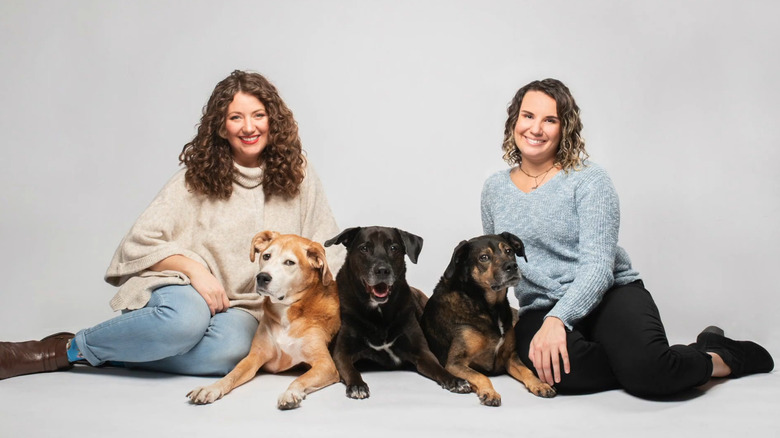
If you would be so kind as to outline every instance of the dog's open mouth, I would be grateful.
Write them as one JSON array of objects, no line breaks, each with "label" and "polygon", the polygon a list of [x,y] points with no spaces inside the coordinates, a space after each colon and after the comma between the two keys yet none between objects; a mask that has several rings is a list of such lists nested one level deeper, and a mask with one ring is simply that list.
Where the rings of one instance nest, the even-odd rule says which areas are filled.
[{"label": "dog's open mouth", "polygon": [[375,301],[382,303],[388,300],[391,288],[391,286],[386,283],[382,282],[375,285],[366,285],[366,289],[367,291]]}]

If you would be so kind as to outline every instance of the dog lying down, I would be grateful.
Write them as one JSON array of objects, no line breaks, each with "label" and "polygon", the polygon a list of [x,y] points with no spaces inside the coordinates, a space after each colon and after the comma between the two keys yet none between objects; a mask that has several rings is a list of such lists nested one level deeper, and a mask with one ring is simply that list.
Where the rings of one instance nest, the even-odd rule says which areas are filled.
[{"label": "dog lying down", "polygon": [[263,315],[253,339],[249,354],[225,377],[208,386],[195,388],[187,395],[193,403],[202,404],[212,403],[253,378],[259,369],[272,373],[283,372],[299,364],[309,364],[310,369],[293,381],[278,400],[278,409],[292,409],[298,407],[307,394],[334,383],[340,380],[327,346],[337,333],[340,323],[338,293],[326,260],[324,248],[320,244],[295,235],[281,235],[275,232],[263,231],[253,238],[249,259],[254,262],[257,254],[260,271],[256,278],[256,292],[262,296]]},{"label": "dog lying down", "polygon": [[511,233],[505,232],[498,235],[481,236],[460,243],[455,249],[450,262],[426,306],[421,324],[432,351],[449,372],[468,381],[477,394],[482,404],[490,406],[500,406],[501,398],[483,372],[492,375],[507,372],[526,386],[530,392],[541,397],[552,397],[556,395],[555,389],[540,381],[520,360],[516,352],[514,326],[516,312],[511,309],[507,299],[507,288],[516,284],[520,277],[516,256],[526,258],[522,241]]},{"label": "dog lying down", "polygon": [[340,299],[342,325],[335,340],[333,358],[342,379],[346,386],[346,395],[351,398],[362,399],[369,397],[369,388],[355,366],[355,362],[366,359],[386,368],[397,368],[405,363],[413,365],[419,373],[435,381],[448,390],[461,393],[472,392],[468,382],[454,376],[442,367],[431,352],[419,324],[427,296],[408,285],[405,278],[406,269],[404,255],[415,264],[424,242],[420,237],[395,228],[377,227],[356,227],[344,230],[340,234],[325,242],[325,246],[344,244],[348,250],[345,262],[336,277]]}]

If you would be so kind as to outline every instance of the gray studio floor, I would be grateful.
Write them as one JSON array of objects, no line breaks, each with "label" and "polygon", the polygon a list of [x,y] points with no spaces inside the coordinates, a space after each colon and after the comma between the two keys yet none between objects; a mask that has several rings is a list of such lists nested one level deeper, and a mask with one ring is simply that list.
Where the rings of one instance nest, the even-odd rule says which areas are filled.
[{"label": "gray studio floor", "polygon": [[212,382],[211,378],[176,376],[111,368],[95,369],[83,366],[70,371],[19,377],[0,381],[0,438],[65,436],[84,437],[223,437],[227,436],[288,437],[308,436],[325,437],[365,436],[370,437],[458,437],[523,436],[674,437],[678,436],[755,437],[780,436],[780,376],[775,373],[713,383],[674,399],[648,401],[617,391],[581,396],[559,396],[553,399],[537,399],[507,375],[493,378],[494,386],[503,396],[503,406],[495,408],[481,406],[474,394],[461,395],[448,393],[431,381],[409,371],[376,371],[364,373],[364,378],[371,388],[371,398],[362,401],[346,399],[343,384],[337,384],[310,395],[299,409],[291,411],[276,410],[276,398],[293,379],[295,375],[260,375],[213,405],[201,406],[190,405],[185,395],[192,387]]}]

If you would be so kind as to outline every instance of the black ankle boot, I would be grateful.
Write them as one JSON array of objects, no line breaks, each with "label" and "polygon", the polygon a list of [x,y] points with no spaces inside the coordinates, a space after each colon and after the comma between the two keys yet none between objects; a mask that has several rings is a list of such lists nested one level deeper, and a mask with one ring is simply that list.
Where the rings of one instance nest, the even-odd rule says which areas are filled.
[{"label": "black ankle boot", "polygon": [[771,372],[774,366],[773,359],[767,350],[752,341],[736,341],[724,336],[723,330],[715,326],[709,326],[698,335],[696,342],[693,346],[701,351],[718,354],[731,369],[731,373],[728,377],[736,378],[751,374]]}]

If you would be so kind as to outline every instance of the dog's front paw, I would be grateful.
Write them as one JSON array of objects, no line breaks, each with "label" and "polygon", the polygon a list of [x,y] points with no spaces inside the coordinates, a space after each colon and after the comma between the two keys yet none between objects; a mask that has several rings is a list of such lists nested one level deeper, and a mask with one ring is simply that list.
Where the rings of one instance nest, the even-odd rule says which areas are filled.
[{"label": "dog's front paw", "polygon": [[279,396],[277,407],[281,410],[287,410],[296,408],[300,406],[301,402],[305,399],[306,395],[303,391],[299,391],[288,390]]},{"label": "dog's front paw", "polygon": [[197,404],[208,404],[213,402],[223,397],[222,391],[215,385],[211,385],[204,387],[198,387],[189,392],[187,395],[191,402]]},{"label": "dog's front paw", "polygon": [[442,382],[441,386],[451,392],[456,393],[469,393],[473,391],[471,386],[468,381],[458,378],[455,378]]},{"label": "dog's front paw", "polygon": [[529,391],[535,395],[540,397],[547,398],[551,398],[557,396],[557,391],[551,386],[543,382],[539,382],[539,383],[528,387]]},{"label": "dog's front paw", "polygon": [[346,392],[347,397],[354,399],[365,399],[369,397],[370,393],[369,388],[367,384],[363,383],[364,384],[351,385],[347,385]]},{"label": "dog's front paw", "polygon": [[491,389],[477,394],[482,405],[497,407],[501,405],[501,396],[496,391]]}]

